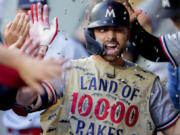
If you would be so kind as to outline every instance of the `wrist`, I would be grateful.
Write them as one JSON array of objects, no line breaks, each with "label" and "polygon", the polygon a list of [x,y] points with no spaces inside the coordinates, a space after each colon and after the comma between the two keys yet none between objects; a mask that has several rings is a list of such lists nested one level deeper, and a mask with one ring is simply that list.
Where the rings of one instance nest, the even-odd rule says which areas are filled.
[{"label": "wrist", "polygon": [[47,91],[49,100],[50,103],[51,101],[51,104],[55,104],[57,101],[56,93],[55,90],[49,82],[45,81],[44,80],[42,84],[43,86]]},{"label": "wrist", "polygon": [[16,51],[18,50],[10,50],[12,51],[12,55],[13,59],[11,57],[9,60],[10,62],[8,63],[11,63],[11,67],[15,68],[16,70],[20,71],[22,67],[22,66],[26,65],[24,64],[28,62],[27,61],[25,57],[27,57],[23,55],[19,52]]},{"label": "wrist", "polygon": [[44,93],[43,94],[38,96],[33,102],[30,106],[25,106],[18,103],[15,103],[12,108],[15,113],[22,116],[27,116],[27,114],[35,111],[39,111],[45,109],[46,109],[50,106],[56,103],[56,100],[54,90],[51,85],[47,82],[43,82],[42,86],[44,90]]},{"label": "wrist", "polygon": [[38,55],[42,57],[42,59],[45,55],[48,49],[48,45],[40,45],[39,48]]}]

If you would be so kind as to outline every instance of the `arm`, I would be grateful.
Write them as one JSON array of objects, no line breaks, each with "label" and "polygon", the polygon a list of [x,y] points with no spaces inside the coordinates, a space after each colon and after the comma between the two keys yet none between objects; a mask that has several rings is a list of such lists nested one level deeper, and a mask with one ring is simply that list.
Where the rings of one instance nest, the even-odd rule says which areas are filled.
[{"label": "arm", "polygon": [[48,6],[46,5],[43,6],[43,10],[41,12],[42,6],[40,3],[37,3],[35,6],[34,3],[31,7],[31,11],[27,11],[30,17],[29,25],[30,23],[30,29],[29,33],[30,37],[31,38],[33,39],[33,43],[34,43],[38,42],[40,45],[40,49],[39,53],[43,54],[42,55],[43,58],[45,54],[48,49],[49,46],[52,42],[56,36],[58,31],[58,21],[57,17],[54,18],[52,22],[52,25],[49,24],[49,15]]},{"label": "arm", "polygon": [[180,132],[180,118],[179,118],[174,125],[169,128],[168,128],[164,130],[163,131],[164,134],[167,135],[178,135]]},{"label": "arm", "polygon": [[130,39],[131,44],[139,53],[140,54],[147,59],[152,60],[150,61],[163,62],[167,62],[168,60],[168,59],[164,53],[162,47],[161,48],[161,43],[159,39],[159,38],[156,37],[145,31],[141,25],[139,24],[137,20],[136,20],[132,23]]},{"label": "arm", "polygon": [[156,127],[157,132],[158,131],[162,131],[168,133],[170,134],[168,135],[175,135],[173,130],[172,130],[178,121],[179,121],[180,111],[174,108],[174,106],[167,91],[168,90],[165,90],[159,80],[160,79],[156,79],[152,88],[152,93],[150,99],[150,111],[152,119]]},{"label": "arm", "polygon": [[[18,91],[16,99],[17,104],[21,106],[22,109],[15,111],[18,114],[19,111],[19,115],[26,115],[31,112],[34,112],[39,110],[46,109],[50,106],[56,103],[58,98],[60,98],[64,95],[63,94],[65,87],[65,82],[67,74],[66,71],[65,73],[61,75],[57,78],[50,82],[46,81],[44,81],[41,85],[43,88],[44,92],[42,93],[38,93],[33,90],[32,89],[32,88],[23,89]],[[32,108],[29,110],[25,108],[30,108],[28,107]],[[24,114],[22,114],[22,112],[27,112]],[[61,68],[63,68],[62,66]],[[16,107],[15,108],[16,110]]]},{"label": "arm", "polygon": [[134,11],[131,6],[128,2],[127,0],[124,0],[125,4],[124,4],[128,10],[128,11],[130,15],[130,20],[132,24],[131,25],[130,41],[133,47],[135,47],[138,52],[144,57],[148,59],[153,61],[157,61],[164,62],[169,60],[165,53],[164,53],[161,42],[158,38],[145,31],[142,26],[141,26],[137,20],[138,15],[142,14],[141,13],[140,11]]},{"label": "arm", "polygon": [[[36,91],[32,91],[32,88],[25,88],[17,92],[16,101],[17,105],[16,103],[14,107],[13,106],[14,113],[15,111],[18,115],[25,116],[29,113],[37,111],[44,109],[46,109],[52,105],[56,103],[58,98],[62,97],[62,94],[64,90],[64,84],[62,81],[60,84],[59,79],[58,79],[54,81],[56,82],[50,83],[46,81],[45,81],[40,85],[43,87],[44,93],[40,94],[34,92]],[[57,81],[58,83],[58,88],[56,85]]]}]

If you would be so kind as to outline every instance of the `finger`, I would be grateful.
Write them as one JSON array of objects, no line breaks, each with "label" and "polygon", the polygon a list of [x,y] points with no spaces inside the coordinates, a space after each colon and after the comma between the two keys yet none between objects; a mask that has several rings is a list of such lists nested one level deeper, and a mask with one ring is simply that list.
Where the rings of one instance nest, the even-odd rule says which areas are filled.
[{"label": "finger", "polygon": [[57,64],[57,66],[54,66],[50,71],[53,71],[51,72],[50,72],[49,77],[54,78],[55,78],[67,71],[73,68],[71,66],[61,67],[60,68]]},{"label": "finger", "polygon": [[135,10],[135,15],[138,17],[141,13],[142,15],[142,10]]},{"label": "finger", "polygon": [[37,48],[32,52],[31,57],[33,58],[37,58],[39,49]]},{"label": "finger", "polygon": [[19,33],[21,34],[19,35],[24,35],[24,33],[27,27],[29,18],[27,17],[29,16],[25,15],[23,23],[21,28],[20,29]]},{"label": "finger", "polygon": [[22,29],[23,27],[24,22],[26,26],[27,22],[25,22],[25,14],[23,13],[20,18],[17,24],[16,32],[17,30],[18,34],[22,35],[20,34],[22,33],[18,33],[21,31],[21,27]]},{"label": "finger", "polygon": [[5,26],[5,30],[3,31],[9,30],[12,25],[12,22],[10,22]]},{"label": "finger", "polygon": [[37,43],[35,44],[31,46],[30,46],[28,55],[30,56],[34,55],[35,51],[38,50],[39,46],[39,44]]},{"label": "finger", "polygon": [[10,31],[15,31],[16,28],[19,20],[21,16],[22,15],[18,13],[15,18],[11,27],[10,26]]},{"label": "finger", "polygon": [[12,22],[9,22],[5,27],[3,35],[6,39],[6,35],[8,35],[10,27],[12,26]]},{"label": "finger", "polygon": [[40,2],[39,1],[36,5],[36,15],[37,21],[41,21],[41,12],[42,6]]},{"label": "finger", "polygon": [[141,13],[142,15],[142,10],[137,10],[132,14],[131,14],[130,18],[130,22],[133,22],[136,18],[137,20],[137,18]]},{"label": "finger", "polygon": [[36,9],[36,4],[33,4],[33,12],[34,22],[37,22],[37,18],[36,13],[37,12]]},{"label": "finger", "polygon": [[37,58],[40,59],[44,58],[45,55],[48,49],[48,47],[46,46],[41,45],[40,47],[39,45],[39,49]]},{"label": "finger", "polygon": [[27,13],[29,17],[27,18],[29,18],[29,22],[30,26],[33,24],[33,20],[31,10],[28,10]]},{"label": "finger", "polygon": [[42,19],[45,25],[45,26],[49,27],[49,12],[48,5],[47,4],[43,6],[43,14]]},{"label": "finger", "polygon": [[21,48],[24,42],[23,38],[22,37],[21,35],[16,42],[15,41],[14,46],[17,48]]},{"label": "finger", "polygon": [[33,25],[35,20],[34,19],[35,14],[34,16],[35,12],[34,11],[34,6],[36,5],[32,4],[31,7],[31,13],[32,21]]},{"label": "finger", "polygon": [[22,47],[26,40],[27,36],[29,32],[29,23],[28,25],[27,23],[25,32],[21,35],[22,37],[22,44],[20,48]]},{"label": "finger", "polygon": [[134,10],[129,2],[126,0],[125,5],[125,6],[130,14],[134,13]]},{"label": "finger", "polygon": [[67,71],[72,69],[72,66],[65,66],[64,69],[64,71]]},{"label": "finger", "polygon": [[68,59],[70,58],[60,58],[58,62],[61,66],[62,65],[70,60]]},{"label": "finger", "polygon": [[25,41],[29,33],[29,29],[30,27],[28,22],[24,32],[23,33],[22,37],[23,37]]},{"label": "finger", "polygon": [[51,44],[54,39],[56,36],[58,32],[58,18],[57,17],[53,19],[53,22],[51,26],[51,33],[53,36],[53,37],[50,42],[49,44]]},{"label": "finger", "polygon": [[46,60],[45,61],[47,65],[50,64],[62,66],[62,65],[70,60],[69,58],[62,58],[64,57],[57,59],[59,60],[51,58]]},{"label": "finger", "polygon": [[28,46],[30,46],[32,42],[32,39],[28,39],[23,45],[20,50],[21,52],[26,53]]}]

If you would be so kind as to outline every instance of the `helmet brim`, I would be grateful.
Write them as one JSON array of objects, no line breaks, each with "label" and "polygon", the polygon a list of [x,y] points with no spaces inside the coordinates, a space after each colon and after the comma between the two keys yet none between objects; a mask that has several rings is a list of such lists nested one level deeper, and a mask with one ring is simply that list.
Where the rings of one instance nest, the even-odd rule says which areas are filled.
[{"label": "helmet brim", "polygon": [[89,29],[94,28],[103,27],[110,26],[119,27],[117,26],[121,27],[124,27],[129,28],[129,24],[119,23],[118,20],[114,19],[110,19],[112,20],[105,20],[103,21],[101,20],[90,23],[88,26]]}]

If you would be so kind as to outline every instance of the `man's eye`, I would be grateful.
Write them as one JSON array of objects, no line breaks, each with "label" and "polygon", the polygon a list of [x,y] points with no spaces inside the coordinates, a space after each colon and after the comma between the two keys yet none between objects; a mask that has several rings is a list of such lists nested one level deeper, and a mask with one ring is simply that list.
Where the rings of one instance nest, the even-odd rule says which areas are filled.
[{"label": "man's eye", "polygon": [[102,32],[105,32],[105,29],[101,29],[98,31]]}]

